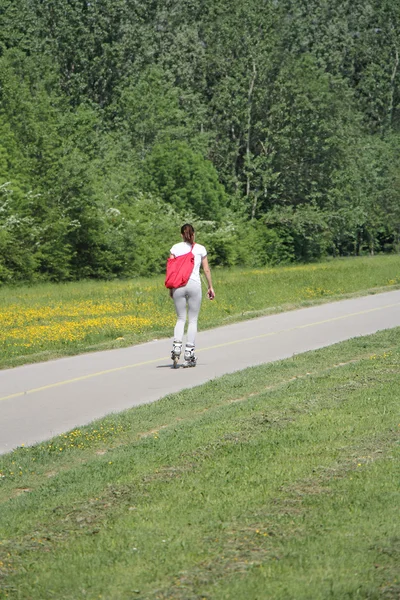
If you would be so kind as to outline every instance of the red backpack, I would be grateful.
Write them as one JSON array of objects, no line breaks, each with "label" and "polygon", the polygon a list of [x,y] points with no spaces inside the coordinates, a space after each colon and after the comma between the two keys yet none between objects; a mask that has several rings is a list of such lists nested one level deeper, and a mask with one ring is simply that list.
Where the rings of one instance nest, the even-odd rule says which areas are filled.
[{"label": "red backpack", "polygon": [[167,259],[167,263],[165,285],[168,289],[182,287],[186,285],[192,273],[194,266],[194,255],[192,251],[194,246],[193,243],[191,250],[186,254],[176,257]]}]

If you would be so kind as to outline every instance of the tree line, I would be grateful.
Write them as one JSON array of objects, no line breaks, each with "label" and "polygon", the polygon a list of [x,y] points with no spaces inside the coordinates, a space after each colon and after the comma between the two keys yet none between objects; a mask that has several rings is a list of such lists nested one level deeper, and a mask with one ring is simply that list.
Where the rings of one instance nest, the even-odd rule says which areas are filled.
[{"label": "tree line", "polygon": [[0,0],[0,282],[122,277],[148,274],[164,270],[166,255],[182,221],[194,221],[215,265],[259,265],[400,250],[400,207],[399,6],[388,0],[330,0],[128,0]]}]

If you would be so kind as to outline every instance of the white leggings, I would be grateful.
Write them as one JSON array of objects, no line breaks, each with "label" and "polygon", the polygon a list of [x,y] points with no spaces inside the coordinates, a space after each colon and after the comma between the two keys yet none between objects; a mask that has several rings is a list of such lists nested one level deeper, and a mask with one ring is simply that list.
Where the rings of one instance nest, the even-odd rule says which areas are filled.
[{"label": "white leggings", "polygon": [[184,287],[174,289],[173,298],[177,316],[177,320],[174,331],[174,340],[182,342],[183,338],[186,319],[186,310],[188,306],[188,320],[187,341],[187,345],[195,347],[195,339],[197,331],[197,322],[201,304],[202,294],[201,284],[190,280]]}]

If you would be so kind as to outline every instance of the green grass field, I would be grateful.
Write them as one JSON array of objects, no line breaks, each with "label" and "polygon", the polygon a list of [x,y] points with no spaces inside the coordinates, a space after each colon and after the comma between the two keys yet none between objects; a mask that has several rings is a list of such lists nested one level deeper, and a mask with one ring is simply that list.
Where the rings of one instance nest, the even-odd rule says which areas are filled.
[{"label": "green grass field", "polygon": [[[155,338],[171,336],[175,320],[173,305],[163,284],[163,277],[158,276],[153,278],[108,282],[85,282],[0,288],[0,368],[44,360],[60,356],[95,350],[121,347]],[[247,270],[226,270],[214,269],[213,276],[217,297],[212,303],[204,299],[199,324],[200,330],[268,313],[304,306],[357,294],[368,294],[400,286],[400,255],[347,259],[337,259],[318,264]]]},{"label": "green grass field", "polygon": [[398,329],[350,341],[273,364],[253,368],[106,419],[31,448],[21,448],[0,458],[0,598],[33,600],[125,599],[223,600],[398,599],[400,595],[399,447],[400,333]]}]

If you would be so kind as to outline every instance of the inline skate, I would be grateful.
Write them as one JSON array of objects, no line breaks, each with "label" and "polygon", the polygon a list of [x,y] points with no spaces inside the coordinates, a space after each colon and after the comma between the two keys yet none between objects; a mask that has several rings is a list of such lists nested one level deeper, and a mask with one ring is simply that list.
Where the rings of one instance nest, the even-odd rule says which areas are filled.
[{"label": "inline skate", "polygon": [[186,345],[186,346],[184,354],[184,358],[183,367],[186,368],[190,367],[194,367],[196,366],[197,358],[194,353],[194,346],[190,346]]},{"label": "inline skate", "polygon": [[174,341],[173,343],[173,347],[171,353],[171,358],[173,362],[173,368],[177,368],[178,366],[178,361],[180,357],[182,348],[182,342]]}]

